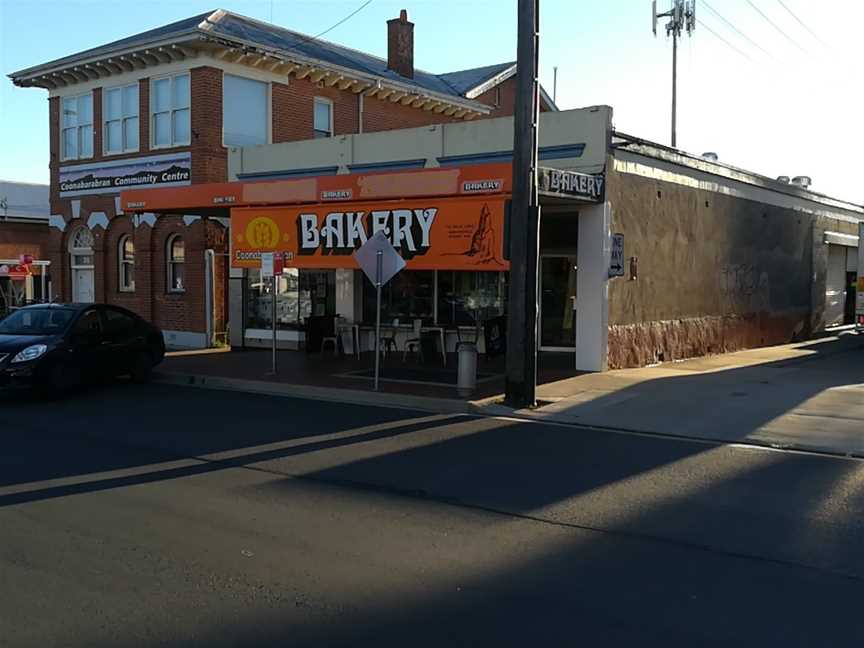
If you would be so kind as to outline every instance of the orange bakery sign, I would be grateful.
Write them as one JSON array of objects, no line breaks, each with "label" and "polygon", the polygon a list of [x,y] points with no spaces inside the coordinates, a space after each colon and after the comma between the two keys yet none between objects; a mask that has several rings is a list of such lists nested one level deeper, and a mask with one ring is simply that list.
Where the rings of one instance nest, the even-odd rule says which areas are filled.
[{"label": "orange bakery sign", "polygon": [[283,259],[284,267],[325,269],[358,267],[351,254],[369,238],[381,229],[407,263],[407,269],[420,269],[499,271],[510,269],[503,257],[505,198],[500,197],[461,197],[355,203],[333,203],[291,207],[266,207],[236,208],[231,210],[232,267],[259,268],[261,252],[274,252]]}]

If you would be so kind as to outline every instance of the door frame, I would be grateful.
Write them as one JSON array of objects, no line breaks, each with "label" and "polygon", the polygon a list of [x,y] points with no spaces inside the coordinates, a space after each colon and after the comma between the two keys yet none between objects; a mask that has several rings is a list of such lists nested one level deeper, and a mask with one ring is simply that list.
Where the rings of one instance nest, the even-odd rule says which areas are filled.
[{"label": "door frame", "polygon": [[[72,291],[71,298],[72,303],[77,301],[79,287],[77,277],[77,271],[89,271],[89,282],[91,290],[92,301],[86,303],[95,303],[95,263],[87,264],[76,264],[76,256],[88,256],[95,261],[94,252],[92,245],[88,247],[76,247],[75,244],[79,233],[87,227],[81,226],[70,237],[69,245],[71,280],[71,287]],[[90,239],[92,242],[92,233],[90,233]]]},{"label": "door frame", "polygon": [[[577,259],[577,254],[551,253],[540,253],[538,261],[538,278],[540,299],[538,301],[538,330],[537,343],[539,351],[550,352],[556,352],[575,353],[576,345],[576,316],[574,312],[573,320],[574,332],[573,346],[551,346],[542,344],[543,308],[543,283],[542,262],[544,258],[554,258]],[[578,290],[577,292],[577,306],[578,304]]]}]

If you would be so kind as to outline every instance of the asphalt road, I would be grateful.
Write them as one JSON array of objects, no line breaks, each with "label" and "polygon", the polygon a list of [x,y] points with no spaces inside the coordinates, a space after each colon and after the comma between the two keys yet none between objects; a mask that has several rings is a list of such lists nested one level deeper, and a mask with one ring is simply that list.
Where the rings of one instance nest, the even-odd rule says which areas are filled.
[{"label": "asphalt road", "polygon": [[403,646],[478,645],[691,646],[862,646],[864,632],[860,603],[864,594],[864,468],[861,461],[592,431],[557,425],[434,414],[180,388],[120,384],[55,403],[0,396],[0,646]]}]

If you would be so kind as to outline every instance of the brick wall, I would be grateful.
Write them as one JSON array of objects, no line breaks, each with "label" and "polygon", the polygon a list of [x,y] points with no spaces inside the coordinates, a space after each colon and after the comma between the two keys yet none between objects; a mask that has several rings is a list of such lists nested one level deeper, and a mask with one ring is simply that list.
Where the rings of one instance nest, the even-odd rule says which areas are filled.
[{"label": "brick wall", "polygon": [[5,221],[0,221],[0,259],[16,259],[22,254],[30,254],[36,259],[45,259],[48,251],[48,225],[43,223],[25,223]]}]

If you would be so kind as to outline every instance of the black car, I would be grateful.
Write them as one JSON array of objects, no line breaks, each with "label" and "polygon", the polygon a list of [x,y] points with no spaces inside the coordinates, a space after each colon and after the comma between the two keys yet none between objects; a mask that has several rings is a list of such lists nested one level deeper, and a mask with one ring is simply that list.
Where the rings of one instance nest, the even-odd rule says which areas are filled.
[{"label": "black car", "polygon": [[159,329],[128,310],[110,305],[88,304],[40,304],[22,308],[13,312],[0,321],[0,387],[31,387],[48,392],[59,393],[73,387],[104,378],[127,375],[138,381],[147,380],[153,367],[162,361],[165,351],[163,336]]}]

